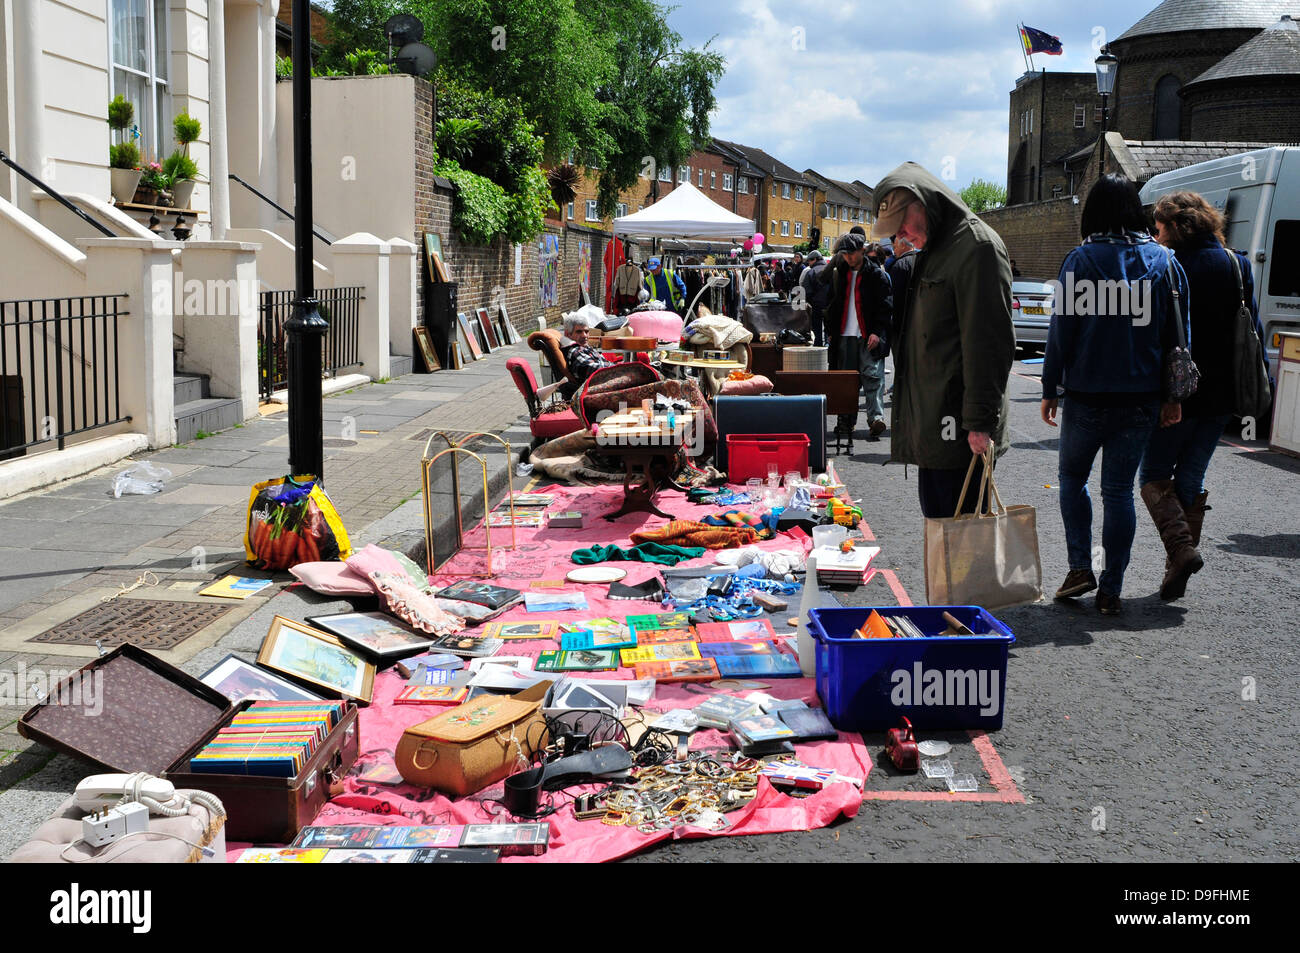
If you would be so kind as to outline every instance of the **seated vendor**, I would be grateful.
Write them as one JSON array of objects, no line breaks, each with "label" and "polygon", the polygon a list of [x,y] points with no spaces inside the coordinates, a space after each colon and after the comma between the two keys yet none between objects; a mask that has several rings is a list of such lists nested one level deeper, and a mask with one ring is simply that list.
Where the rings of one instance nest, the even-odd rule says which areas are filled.
[{"label": "seated vendor", "polygon": [[576,314],[570,314],[565,317],[563,328],[564,335],[560,343],[561,351],[566,361],[570,376],[581,385],[595,372],[603,368],[613,366],[615,362],[609,360],[587,344],[590,329],[585,318]]}]

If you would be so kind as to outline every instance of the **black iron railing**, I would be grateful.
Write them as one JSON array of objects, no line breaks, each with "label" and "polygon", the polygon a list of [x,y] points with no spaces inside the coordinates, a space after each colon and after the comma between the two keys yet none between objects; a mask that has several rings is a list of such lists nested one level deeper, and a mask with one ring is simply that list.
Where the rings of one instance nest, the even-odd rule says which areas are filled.
[{"label": "black iron railing", "polygon": [[[229,179],[242,186],[258,198],[291,221],[295,220],[294,215],[275,202],[263,193],[234,173],[228,173]],[[332,245],[334,240],[321,232],[314,224],[312,230],[313,235],[327,245]]]},{"label": "black iron railing", "polygon": [[91,218],[87,213],[70,202],[67,198],[21,166],[0,149],[0,162],[11,168],[21,176],[34,184],[103,235],[107,237],[116,237],[113,232],[101,223]]},{"label": "black iron railing", "polygon": [[125,294],[78,297],[0,301],[0,446],[0,460],[25,454],[28,449],[47,443],[57,443],[58,449],[65,449],[65,438],[132,419],[122,414],[120,400],[120,319],[130,313],[124,309]]},{"label": "black iron railing", "polygon": [[[360,303],[364,300],[363,286],[316,289],[320,313],[331,326],[323,339],[322,371],[332,373],[344,368],[360,365],[359,354]],[[296,293],[293,289],[261,292],[258,346],[259,362],[259,392],[262,400],[269,400],[274,390],[287,387],[287,336],[283,326],[292,314]]]}]

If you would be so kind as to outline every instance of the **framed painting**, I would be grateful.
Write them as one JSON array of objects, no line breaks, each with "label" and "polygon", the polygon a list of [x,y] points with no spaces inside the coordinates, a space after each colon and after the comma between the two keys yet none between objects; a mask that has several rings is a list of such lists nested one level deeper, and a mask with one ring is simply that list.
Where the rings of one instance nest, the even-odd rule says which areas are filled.
[{"label": "framed painting", "polygon": [[413,331],[418,353],[423,361],[426,373],[431,373],[441,369],[441,365],[437,358],[431,334],[427,327],[415,327]]},{"label": "framed painting", "polygon": [[477,335],[473,325],[463,312],[457,312],[458,329],[463,338],[462,345],[462,355],[467,350],[474,360],[479,360],[484,356],[483,351],[479,344]]},{"label": "framed painting", "polygon": [[276,615],[273,620],[269,631],[261,646],[257,660],[260,665],[321,690],[327,694],[346,697],[367,703],[371,700],[376,667],[352,651],[334,636],[305,624]]},{"label": "framed painting", "polygon": [[505,341],[499,341],[489,316],[488,309],[484,307],[477,307],[475,312],[478,322],[482,329],[489,348],[489,351],[500,347]]}]

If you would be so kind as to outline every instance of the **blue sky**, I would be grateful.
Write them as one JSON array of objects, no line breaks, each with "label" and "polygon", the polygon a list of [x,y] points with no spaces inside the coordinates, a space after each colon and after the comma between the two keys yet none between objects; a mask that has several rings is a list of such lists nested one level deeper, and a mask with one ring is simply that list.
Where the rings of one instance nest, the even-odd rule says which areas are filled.
[{"label": "blue sky", "polygon": [[948,159],[959,187],[978,177],[1005,185],[1010,92],[1025,69],[1016,27],[1021,22],[1062,38],[1064,56],[1034,56],[1034,66],[1056,72],[1093,72],[1094,45],[1121,34],[1157,5],[1157,0],[1133,4],[1117,0],[1010,2],[1006,0],[915,0],[909,3],[869,3],[829,0],[814,4],[755,0],[684,2],[670,15],[670,23],[692,47],[708,43],[728,60],[727,73],[718,88],[719,107],[713,118],[713,132],[721,138],[757,146],[797,169],[813,168],[836,179],[859,179],[872,185],[902,161],[915,160],[939,174]]},{"label": "blue sky", "polygon": [[709,43],[727,59],[727,72],[719,85],[712,132],[721,138],[759,147],[797,169],[812,168],[840,180],[860,179],[872,185],[902,161],[917,161],[938,173],[948,166],[958,188],[979,177],[1005,185],[1010,92],[1025,69],[1016,25],[1021,22],[1062,38],[1064,56],[1034,56],[1034,68],[1091,73],[1099,45],[1127,30],[1160,1],[1125,3],[1115,0],[919,0],[908,2],[828,0],[801,3],[770,0],[683,0],[669,16],[669,23],[691,47]]}]

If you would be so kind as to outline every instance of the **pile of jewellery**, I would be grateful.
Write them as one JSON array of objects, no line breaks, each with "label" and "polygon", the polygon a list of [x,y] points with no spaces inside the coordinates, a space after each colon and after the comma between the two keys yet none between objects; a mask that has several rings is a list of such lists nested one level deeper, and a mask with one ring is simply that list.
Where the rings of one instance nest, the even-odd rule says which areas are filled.
[{"label": "pile of jewellery", "polygon": [[574,807],[577,819],[599,819],[605,825],[633,827],[644,834],[653,834],[684,825],[717,832],[730,828],[726,814],[746,806],[756,795],[762,761],[724,750],[690,752],[684,759],[668,760],[653,764],[642,764],[635,768],[629,781],[616,784],[598,795],[584,795]]}]

